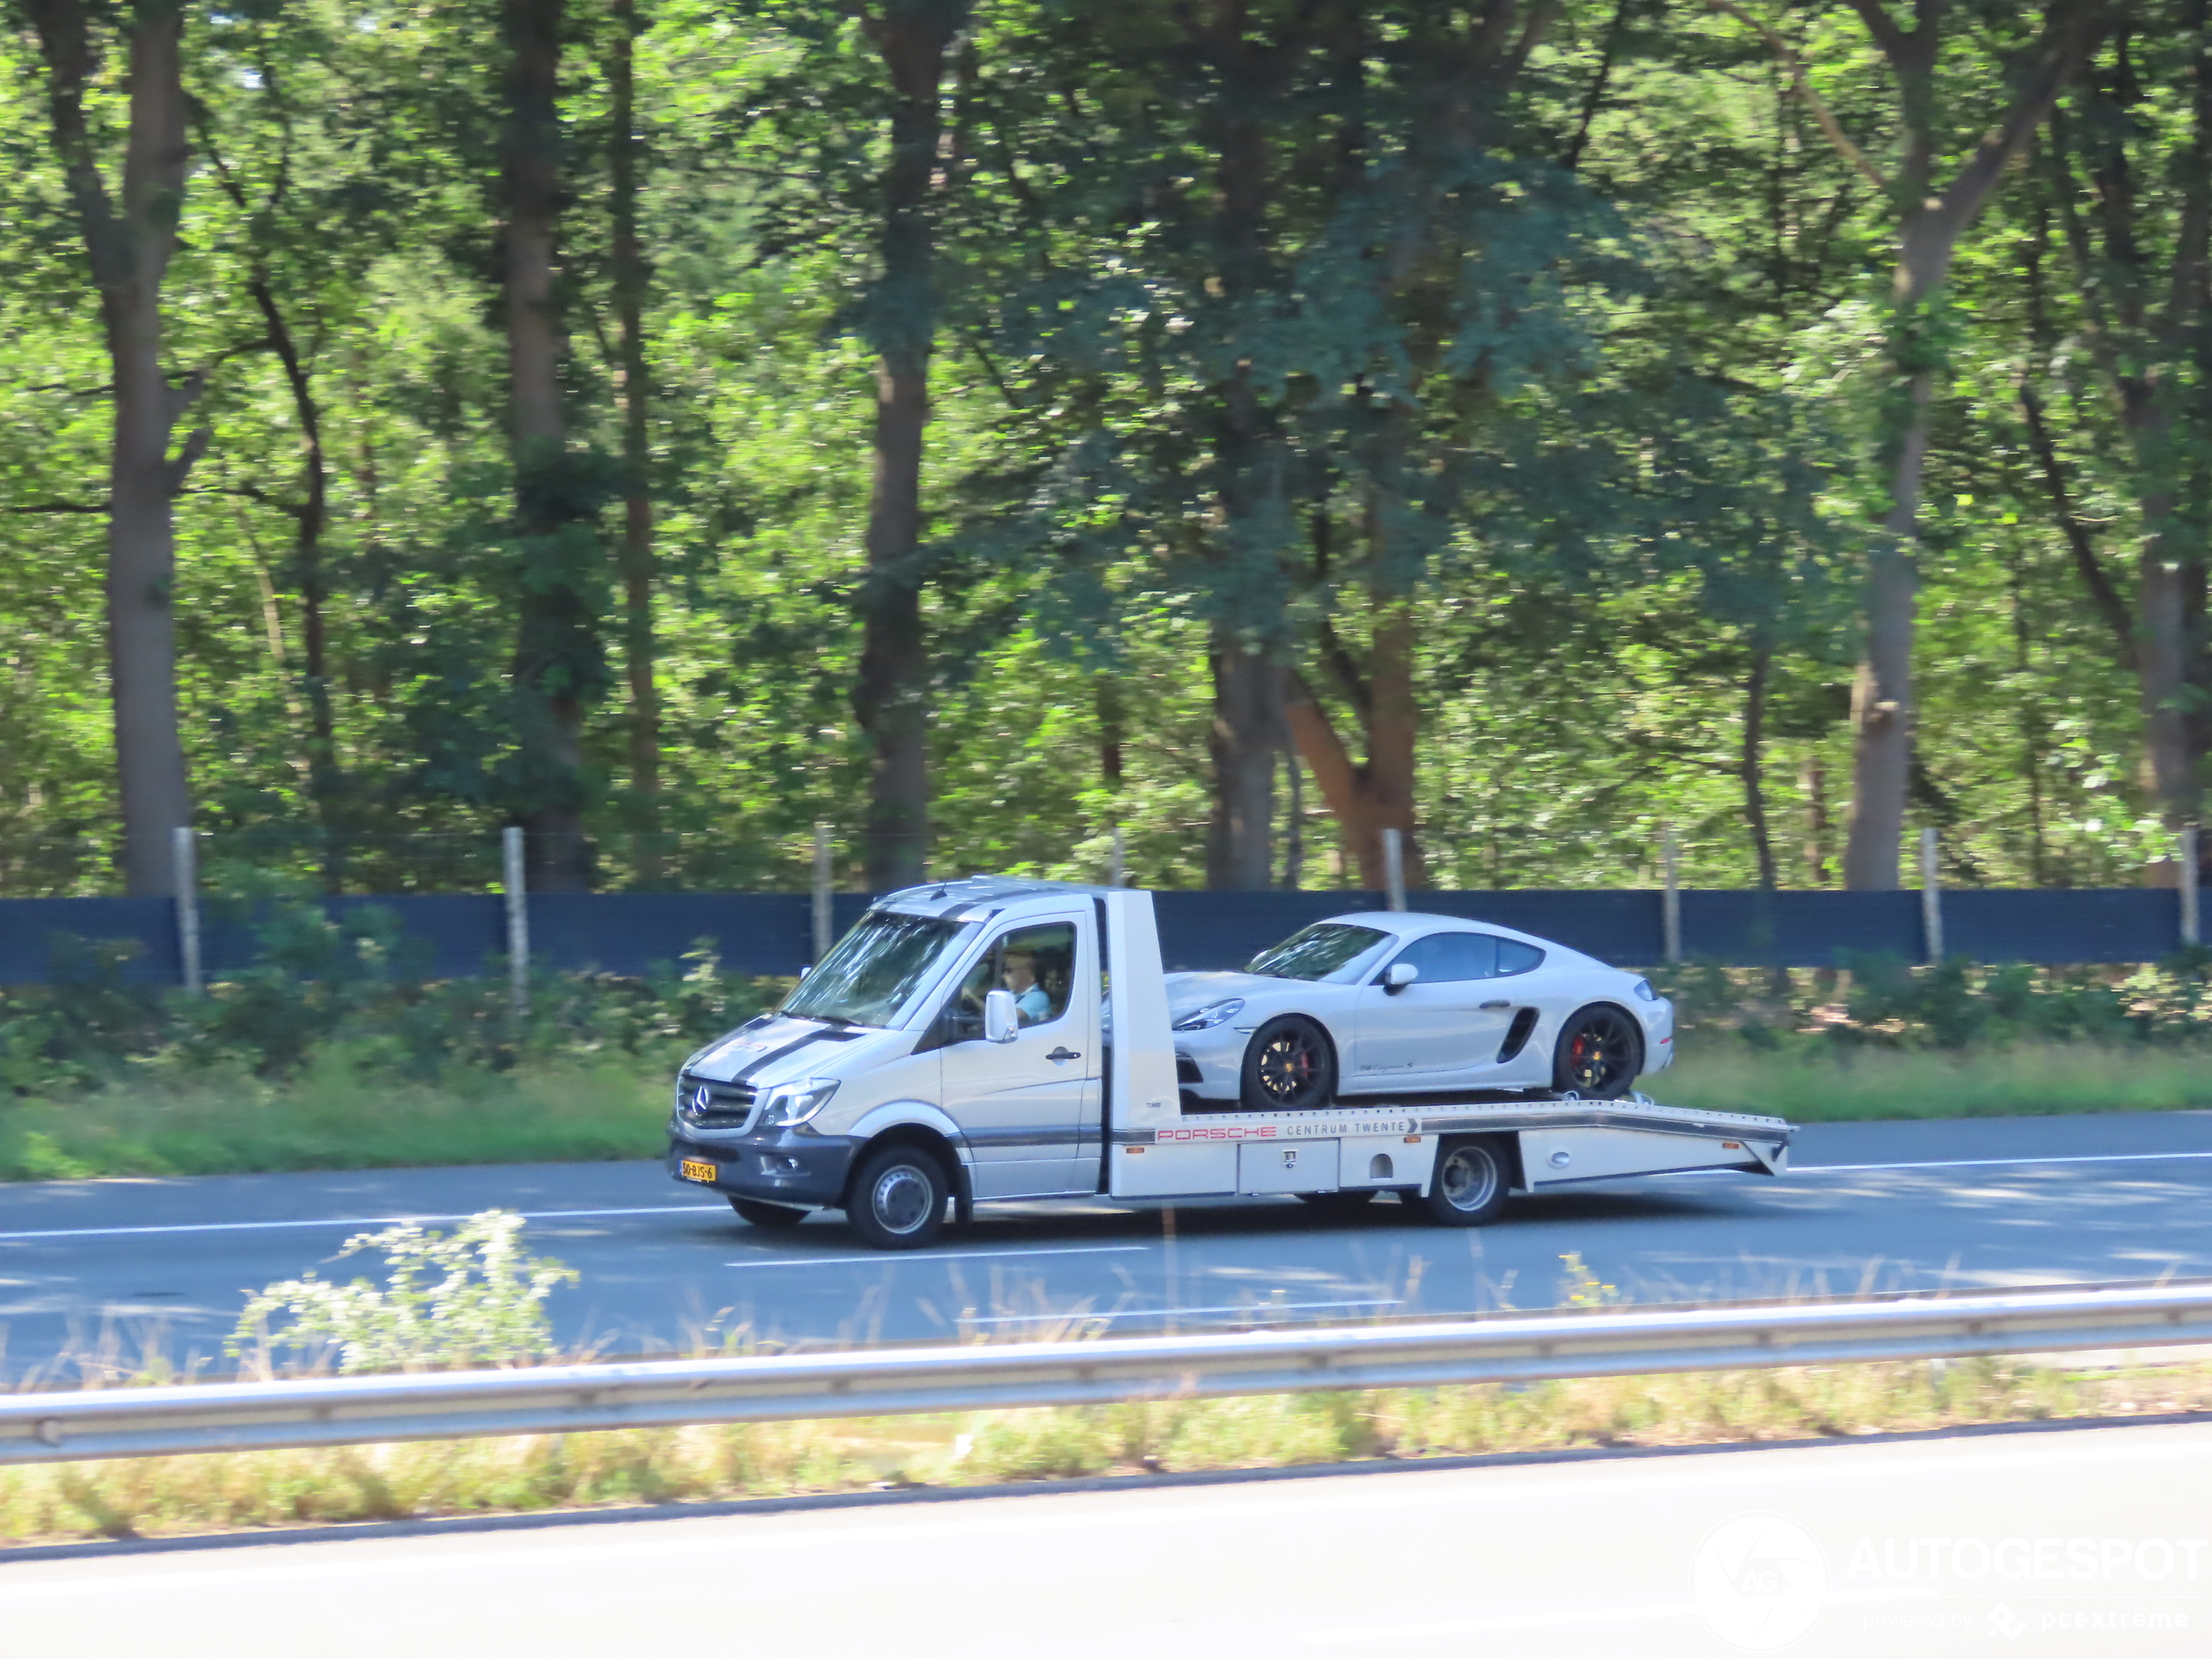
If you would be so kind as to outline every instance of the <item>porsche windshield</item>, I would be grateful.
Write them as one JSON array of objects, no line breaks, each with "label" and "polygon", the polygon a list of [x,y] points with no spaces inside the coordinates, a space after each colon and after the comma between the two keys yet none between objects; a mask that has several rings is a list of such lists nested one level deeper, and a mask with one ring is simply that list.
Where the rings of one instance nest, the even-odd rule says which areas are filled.
[{"label": "porsche windshield", "polygon": [[1387,933],[1341,922],[1322,922],[1311,926],[1254,957],[1244,970],[1250,974],[1312,981],[1331,979],[1389,938]]},{"label": "porsche windshield", "polygon": [[887,912],[870,912],[836,945],[784,1003],[781,1012],[788,1015],[860,1025],[887,1026],[927,977],[943,953],[973,924]]}]

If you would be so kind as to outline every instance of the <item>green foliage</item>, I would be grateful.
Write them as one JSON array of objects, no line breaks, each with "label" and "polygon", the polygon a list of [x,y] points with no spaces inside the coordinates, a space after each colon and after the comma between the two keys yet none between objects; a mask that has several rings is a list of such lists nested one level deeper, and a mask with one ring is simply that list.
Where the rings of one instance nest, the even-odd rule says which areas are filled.
[{"label": "green foliage", "polygon": [[491,1211],[474,1216],[447,1235],[411,1224],[348,1238],[340,1257],[374,1249],[384,1256],[386,1278],[381,1287],[360,1277],[341,1286],[310,1271],[301,1278],[270,1285],[249,1298],[226,1352],[237,1358],[251,1345],[265,1354],[285,1352],[313,1367],[334,1356],[341,1373],[528,1364],[554,1352],[550,1324],[542,1305],[553,1290],[581,1277],[551,1258],[535,1257],[521,1248],[522,1218],[507,1211]]}]

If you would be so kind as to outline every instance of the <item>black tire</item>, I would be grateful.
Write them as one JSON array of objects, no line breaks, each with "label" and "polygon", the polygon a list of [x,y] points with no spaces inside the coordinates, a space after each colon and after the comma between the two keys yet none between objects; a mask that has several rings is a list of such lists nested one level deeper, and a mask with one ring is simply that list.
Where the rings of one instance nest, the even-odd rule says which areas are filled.
[{"label": "black tire", "polygon": [[1406,1202],[1425,1208],[1430,1218],[1443,1224],[1465,1227],[1480,1225],[1495,1217],[1504,1207],[1511,1177],[1511,1160],[1500,1143],[1482,1136],[1446,1142],[1440,1146],[1435,1170],[1426,1198],[1409,1194]]},{"label": "black tire", "polygon": [[1303,1193],[1296,1195],[1300,1201],[1325,1214],[1353,1214],[1364,1210],[1377,1195],[1376,1189],[1345,1189],[1331,1192]]},{"label": "black tire", "polygon": [[1256,1111],[1319,1109],[1333,1102],[1337,1085],[1337,1062],[1327,1035],[1317,1023],[1303,1015],[1289,1015],[1268,1021],[1256,1032],[1248,1045],[1242,1068],[1239,1103],[1244,1109]]},{"label": "black tire", "polygon": [[1586,1099],[1613,1099],[1626,1094],[1644,1068],[1643,1036],[1635,1020],[1622,1008],[1608,1004],[1595,1004],[1576,1012],[1563,1026],[1554,1049],[1553,1086],[1560,1093],[1572,1092]]},{"label": "black tire", "polygon": [[951,1181],[938,1157],[921,1147],[894,1143],[868,1155],[853,1176],[846,1211],[851,1227],[865,1244],[883,1250],[914,1249],[932,1242],[942,1229],[947,1203],[952,1192]]},{"label": "black tire", "polygon": [[802,1209],[732,1196],[729,1200],[733,1210],[741,1219],[755,1227],[779,1230],[795,1227],[805,1220],[808,1211]]}]

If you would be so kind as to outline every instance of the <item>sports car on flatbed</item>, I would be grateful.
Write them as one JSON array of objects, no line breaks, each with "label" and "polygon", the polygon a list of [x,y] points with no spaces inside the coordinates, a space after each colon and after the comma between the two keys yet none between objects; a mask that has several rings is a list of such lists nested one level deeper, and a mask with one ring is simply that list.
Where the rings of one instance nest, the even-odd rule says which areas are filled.
[{"label": "sports car on flatbed", "polygon": [[1313,924],[1255,957],[1242,971],[1169,974],[1166,981],[1180,1087],[1192,1106],[1254,1110],[1312,1108],[1368,1096],[1497,1089],[1608,1098],[1628,1093],[1638,1076],[1664,1069],[1673,1059],[1673,1007],[1645,979],[1552,941],[1493,925],[1427,914],[1352,913]]}]

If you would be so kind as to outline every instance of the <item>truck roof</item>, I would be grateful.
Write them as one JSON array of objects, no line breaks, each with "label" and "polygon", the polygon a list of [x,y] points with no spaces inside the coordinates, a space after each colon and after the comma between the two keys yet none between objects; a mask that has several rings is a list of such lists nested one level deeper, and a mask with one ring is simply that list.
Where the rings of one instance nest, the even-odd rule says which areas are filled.
[{"label": "truck roof", "polygon": [[889,894],[878,900],[873,907],[953,920],[1001,908],[1019,900],[1069,897],[1089,897],[1117,891],[1107,887],[981,874],[969,877],[916,886]]}]

